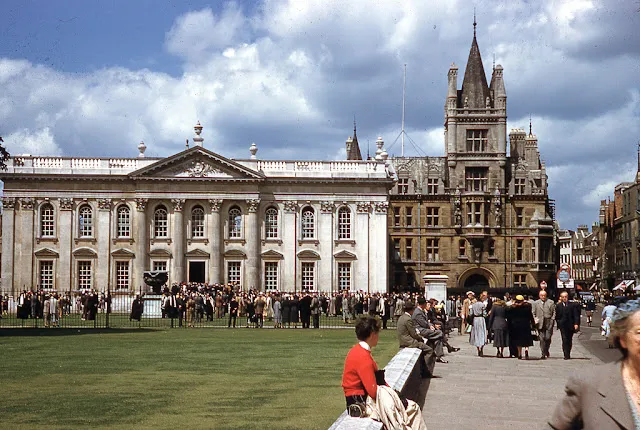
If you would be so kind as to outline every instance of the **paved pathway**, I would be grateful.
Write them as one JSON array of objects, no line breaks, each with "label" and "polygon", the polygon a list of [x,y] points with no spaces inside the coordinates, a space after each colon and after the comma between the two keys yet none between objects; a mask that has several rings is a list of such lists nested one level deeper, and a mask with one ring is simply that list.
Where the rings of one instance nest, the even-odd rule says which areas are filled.
[{"label": "paved pathway", "polygon": [[434,373],[436,377],[430,380],[423,411],[429,429],[447,430],[460,429],[474,430],[487,429],[497,430],[504,429],[513,430],[526,424],[530,428],[542,428],[564,392],[564,385],[569,374],[579,370],[588,370],[603,362],[584,346],[576,334],[571,360],[562,360],[560,333],[555,329],[550,353],[551,359],[540,360],[539,342],[530,349],[530,361],[495,357],[495,347],[485,346],[485,357],[478,357],[475,347],[468,344],[468,336],[454,334],[451,338],[451,344],[463,348],[459,352],[448,355],[449,364],[437,364]]}]

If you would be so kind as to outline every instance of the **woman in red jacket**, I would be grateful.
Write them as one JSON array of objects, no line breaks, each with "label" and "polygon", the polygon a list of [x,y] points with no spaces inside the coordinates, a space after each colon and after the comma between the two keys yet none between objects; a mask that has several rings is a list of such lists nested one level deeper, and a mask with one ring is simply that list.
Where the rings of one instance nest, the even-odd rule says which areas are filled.
[{"label": "woman in red jacket", "polygon": [[376,372],[378,367],[371,354],[371,348],[377,346],[381,325],[380,320],[370,316],[360,318],[355,325],[356,336],[359,341],[348,353],[345,362],[342,382],[342,386],[345,393],[347,408],[351,405],[357,403],[365,403],[367,395],[375,400],[377,393]]}]

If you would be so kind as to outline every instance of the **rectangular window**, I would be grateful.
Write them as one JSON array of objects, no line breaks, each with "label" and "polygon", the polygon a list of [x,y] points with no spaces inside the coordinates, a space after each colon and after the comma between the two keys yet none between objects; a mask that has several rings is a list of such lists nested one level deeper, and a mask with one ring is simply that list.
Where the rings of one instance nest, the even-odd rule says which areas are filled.
[{"label": "rectangular window", "polygon": [[516,207],[516,226],[523,226],[524,224],[524,210],[522,207],[518,207],[517,209]]},{"label": "rectangular window", "polygon": [[439,261],[439,239],[435,239],[431,238],[426,240],[426,246],[427,260],[430,261]]},{"label": "rectangular window", "polygon": [[514,288],[526,288],[527,286],[526,279],[527,275],[525,274],[514,274],[513,277],[513,283]]},{"label": "rectangular window", "polygon": [[467,202],[467,217],[469,225],[482,225],[482,202]]},{"label": "rectangular window", "polygon": [[237,261],[228,261],[227,264],[227,277],[228,283],[241,283],[241,262]]},{"label": "rectangular window", "polygon": [[487,136],[488,130],[484,129],[482,130],[467,130],[466,142],[467,152],[482,152],[486,151],[487,147]]},{"label": "rectangular window", "polygon": [[40,288],[45,289],[53,289],[54,287],[53,261],[40,261],[39,267],[39,271],[40,275],[39,278],[39,282]]},{"label": "rectangular window", "polygon": [[518,239],[517,241],[516,254],[516,261],[520,262],[524,260],[524,240],[522,239]]},{"label": "rectangular window", "polygon": [[302,291],[315,291],[315,262],[302,262]]},{"label": "rectangular window", "polygon": [[531,239],[531,262],[535,262],[539,260],[537,260],[536,243],[536,239]]},{"label": "rectangular window", "polygon": [[54,237],[54,212],[53,208],[50,204],[46,204],[41,210],[41,233],[43,237]]},{"label": "rectangular window", "polygon": [[393,208],[394,218],[394,226],[398,227],[399,225],[400,227],[400,209],[399,207],[395,207]]},{"label": "rectangular window", "polygon": [[439,208],[437,207],[428,207],[426,208],[427,212],[426,218],[427,226],[434,227],[438,226],[439,224]]},{"label": "rectangular window", "polygon": [[427,181],[427,194],[434,195],[438,193],[438,178],[428,178]]},{"label": "rectangular window", "polygon": [[264,282],[265,290],[278,290],[278,262],[265,262],[264,271]]},{"label": "rectangular window", "polygon": [[345,290],[350,291],[351,289],[351,263],[347,262],[339,262],[338,265],[338,282],[339,290],[341,291]]},{"label": "rectangular window", "polygon": [[118,209],[117,216],[117,236],[120,238],[125,238],[130,237],[130,212],[128,208],[123,206]]},{"label": "rectangular window", "polygon": [[92,266],[91,261],[78,261],[78,289],[92,289]]},{"label": "rectangular window", "polygon": [[406,226],[412,226],[412,207],[406,207],[405,210],[405,216]]},{"label": "rectangular window", "polygon": [[400,258],[400,239],[396,239],[398,238],[394,239],[394,244],[393,257],[395,260],[399,260]]},{"label": "rectangular window", "polygon": [[154,271],[167,271],[167,261],[153,261],[153,266],[152,264],[153,270]]},{"label": "rectangular window", "polygon": [[408,260],[412,260],[412,240],[411,238],[407,238],[406,240],[405,238],[405,258]]},{"label": "rectangular window", "polygon": [[130,280],[129,261],[116,261],[116,289],[121,290],[128,290],[130,286]]},{"label": "rectangular window", "polygon": [[487,175],[488,169],[480,167],[467,167],[465,173],[465,188],[467,192],[479,191],[483,192],[487,191]]},{"label": "rectangular window", "polygon": [[516,178],[515,181],[515,194],[517,195],[521,195],[525,194],[525,189],[526,179],[524,178]]},{"label": "rectangular window", "polygon": [[495,257],[495,240],[490,240],[489,243],[488,252],[488,256],[491,257]]},{"label": "rectangular window", "polygon": [[540,250],[539,261],[546,263],[553,262],[553,243],[552,239],[548,238],[539,238]]},{"label": "rectangular window", "polygon": [[408,190],[409,178],[399,178],[398,181],[398,194],[407,194]]},{"label": "rectangular window", "polygon": [[459,239],[459,256],[461,257],[465,257],[466,255],[466,241],[465,239],[461,239],[460,241]]}]

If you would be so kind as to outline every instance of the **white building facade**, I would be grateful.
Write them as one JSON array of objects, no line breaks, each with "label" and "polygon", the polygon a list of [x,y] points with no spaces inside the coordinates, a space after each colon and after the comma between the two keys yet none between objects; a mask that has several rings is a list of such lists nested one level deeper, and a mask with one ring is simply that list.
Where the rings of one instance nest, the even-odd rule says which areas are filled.
[{"label": "white building facade", "polygon": [[250,160],[232,160],[203,148],[199,124],[196,128],[195,146],[167,158],[145,158],[142,143],[139,157],[118,159],[21,156],[10,159],[8,170],[0,173],[4,186],[2,224],[1,290],[9,293],[32,288],[54,289],[60,291],[90,289],[132,292],[144,286],[143,271],[168,270],[170,282],[240,283],[244,289],[291,291],[336,291],[346,289],[354,291],[386,292],[388,263],[387,224],[388,192],[395,182],[393,171],[386,161],[267,161],[255,159],[255,146]]}]

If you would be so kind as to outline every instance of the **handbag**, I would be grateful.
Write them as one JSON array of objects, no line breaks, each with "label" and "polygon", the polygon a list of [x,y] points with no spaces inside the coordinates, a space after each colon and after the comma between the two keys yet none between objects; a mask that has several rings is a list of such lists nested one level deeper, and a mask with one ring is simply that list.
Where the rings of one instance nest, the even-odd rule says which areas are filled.
[{"label": "handbag", "polygon": [[466,327],[465,334],[470,334],[472,330],[472,325],[469,325]]},{"label": "handbag", "polygon": [[536,329],[531,329],[531,335],[533,340],[535,341],[539,341],[539,335]]}]

